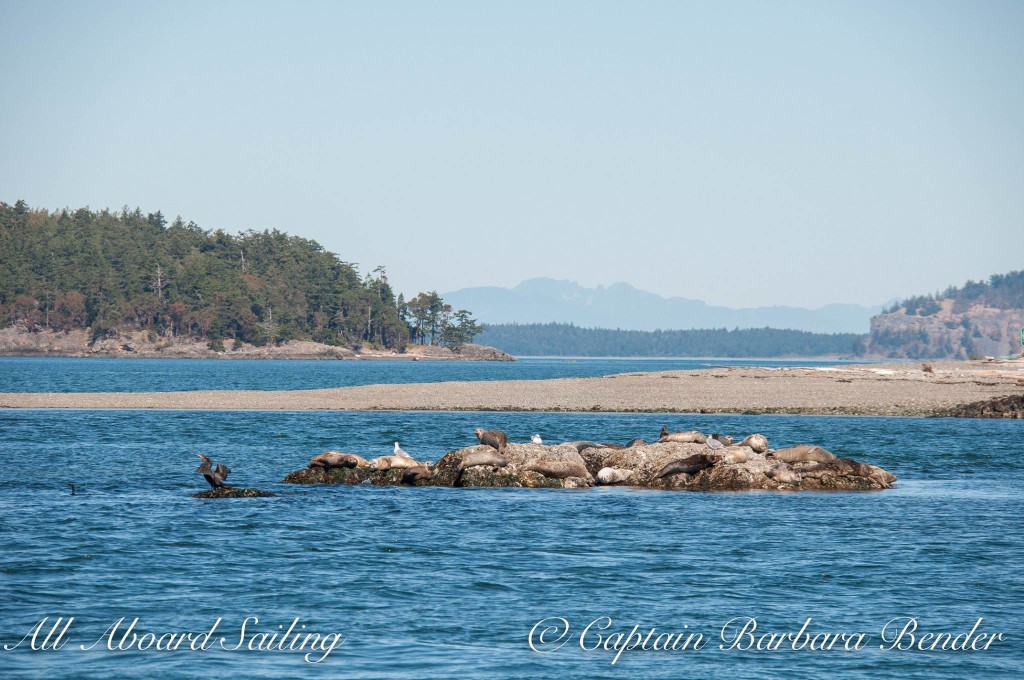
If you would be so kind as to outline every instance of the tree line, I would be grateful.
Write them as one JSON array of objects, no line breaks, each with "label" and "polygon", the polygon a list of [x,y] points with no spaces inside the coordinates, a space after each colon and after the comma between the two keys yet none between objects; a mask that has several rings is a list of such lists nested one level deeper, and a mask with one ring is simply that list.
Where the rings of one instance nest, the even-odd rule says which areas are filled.
[{"label": "tree line", "polygon": [[918,316],[932,316],[940,311],[940,300],[953,300],[952,312],[960,314],[976,304],[998,309],[1024,309],[1024,270],[990,276],[988,281],[968,281],[961,287],[951,286],[941,293],[913,296],[898,302],[883,312],[893,313],[905,308],[907,315]]},{"label": "tree line", "polygon": [[849,333],[828,334],[770,328],[752,329],[724,329],[635,331],[615,329],[585,328],[563,323],[539,324],[489,324],[481,336],[481,342],[514,355],[539,356],[736,357],[799,357],[853,355],[862,353],[866,335]]},{"label": "tree line", "polygon": [[144,214],[139,210],[35,210],[19,200],[13,206],[0,202],[0,328],[19,324],[31,331],[89,329],[93,340],[127,329],[142,329],[166,337],[184,336],[207,341],[213,349],[224,350],[224,342],[264,345],[302,338],[332,345],[370,344],[400,351],[410,342],[460,347],[482,331],[468,310],[454,310],[434,291],[419,294],[407,302],[402,294],[396,295],[382,266],[360,277],[357,266],[325,250],[318,242],[275,230],[249,231],[234,235],[218,230],[206,230],[179,217],[168,223],[160,211]]}]

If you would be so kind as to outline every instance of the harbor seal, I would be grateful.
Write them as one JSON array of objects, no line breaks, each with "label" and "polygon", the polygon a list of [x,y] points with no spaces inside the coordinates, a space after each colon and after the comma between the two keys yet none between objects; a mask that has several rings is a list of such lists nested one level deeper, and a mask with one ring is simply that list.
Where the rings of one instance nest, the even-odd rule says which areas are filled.
[{"label": "harbor seal", "polygon": [[420,465],[418,462],[410,458],[406,458],[398,456],[382,456],[370,461],[370,467],[377,470],[400,469],[408,469],[416,467]]},{"label": "harbor seal", "polygon": [[888,486],[897,480],[896,476],[889,472],[877,466],[869,464],[866,464],[870,471],[869,477],[879,482],[884,485]]},{"label": "harbor seal", "polygon": [[623,482],[633,475],[633,470],[618,468],[604,467],[597,473],[597,481],[602,484],[615,484]]},{"label": "harbor seal", "polygon": [[795,485],[800,483],[802,477],[797,472],[793,470],[791,466],[783,462],[778,462],[771,466],[765,474],[770,478],[780,483]]},{"label": "harbor seal", "polygon": [[805,444],[777,450],[770,454],[773,458],[787,463],[810,462],[826,463],[835,459],[835,455],[823,448],[817,446]]},{"label": "harbor seal", "polygon": [[695,430],[683,432],[670,432],[663,426],[661,435],[656,443],[676,442],[674,443],[698,443],[702,444],[707,441],[707,437],[702,433]]},{"label": "harbor seal", "polygon": [[753,452],[748,447],[730,446],[721,448],[709,455],[716,463],[725,464],[736,464],[748,462]]},{"label": "harbor seal", "polygon": [[491,466],[495,468],[503,468],[507,466],[509,462],[507,458],[495,451],[484,450],[482,451],[473,451],[464,455],[456,469],[456,474],[452,483],[452,487],[458,487],[462,485],[461,482],[462,476],[465,470],[471,467],[482,466]]},{"label": "harbor seal", "polygon": [[821,479],[826,477],[850,476],[871,478],[873,471],[869,465],[848,458],[835,458],[825,461],[808,461],[800,466],[800,476],[815,479]]},{"label": "harbor seal", "polygon": [[755,453],[764,454],[768,449],[768,440],[764,435],[755,433],[747,436],[738,445],[750,447]]},{"label": "harbor seal", "polygon": [[402,484],[415,484],[416,481],[431,479],[433,475],[432,471],[422,465],[418,465],[414,467],[406,469],[402,475]]},{"label": "harbor seal", "polygon": [[481,428],[476,428],[475,434],[481,444],[490,446],[498,450],[499,453],[504,453],[508,440],[507,435],[503,432],[495,430],[485,430]]},{"label": "harbor seal", "polygon": [[690,474],[694,474],[713,465],[704,454],[694,454],[688,457],[671,461],[661,468],[659,472],[654,475],[654,480],[681,473]]},{"label": "harbor seal", "polygon": [[310,469],[318,468],[326,472],[332,468],[347,468],[368,467],[368,462],[363,458],[355,454],[331,451],[327,451],[312,458],[306,466]]},{"label": "harbor seal", "polygon": [[646,445],[647,443],[645,439],[641,438],[636,438],[627,443],[626,448],[633,448]]},{"label": "harbor seal", "polygon": [[470,467],[487,465],[497,467],[503,467],[507,466],[509,462],[507,458],[496,452],[490,451],[473,451],[463,456],[456,469],[461,473],[465,469]]},{"label": "harbor seal", "polygon": [[571,477],[577,477],[589,480],[593,479],[588,470],[582,464],[570,461],[558,461],[538,460],[524,467],[522,471],[532,471],[537,472],[546,477],[565,479]]}]

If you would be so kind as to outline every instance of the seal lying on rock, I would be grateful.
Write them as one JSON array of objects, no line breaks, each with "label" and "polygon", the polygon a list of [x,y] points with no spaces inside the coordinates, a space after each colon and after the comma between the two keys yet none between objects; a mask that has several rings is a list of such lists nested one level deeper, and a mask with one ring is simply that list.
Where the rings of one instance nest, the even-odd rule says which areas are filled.
[{"label": "seal lying on rock", "polygon": [[400,469],[409,469],[417,467],[421,464],[410,458],[395,456],[382,456],[369,462],[369,466],[377,470]]},{"label": "seal lying on rock", "polygon": [[633,474],[633,470],[618,468],[605,467],[600,470],[597,475],[597,481],[602,484],[616,484],[627,480]]},{"label": "seal lying on rock", "polygon": [[422,465],[418,465],[414,467],[406,469],[402,476],[402,484],[414,484],[418,481],[432,478],[433,475],[431,470]]},{"label": "seal lying on rock", "polygon": [[561,479],[565,479],[569,477],[577,477],[588,480],[593,479],[586,467],[579,463],[571,461],[560,461],[538,460],[529,464],[522,468],[523,471],[532,471],[537,472],[546,477]]},{"label": "seal lying on rock", "polygon": [[804,444],[796,446],[777,450],[769,455],[777,460],[789,463],[808,462],[815,462],[824,463],[836,459],[835,455],[825,449],[817,446]]},{"label": "seal lying on rock", "polygon": [[753,454],[749,447],[734,446],[730,446],[719,449],[709,456],[715,463],[728,464],[738,464],[748,462]]},{"label": "seal lying on rock", "polygon": [[791,466],[783,462],[773,464],[765,473],[768,477],[778,482],[785,484],[790,484],[795,485],[800,483],[801,476],[793,470]]},{"label": "seal lying on rock", "polygon": [[481,428],[476,428],[475,434],[481,444],[490,446],[498,450],[499,453],[504,453],[508,440],[507,435],[503,432],[495,430],[485,430]]},{"label": "seal lying on rock", "polygon": [[746,446],[752,449],[756,453],[764,454],[768,449],[768,440],[763,434],[751,434],[738,443],[741,446]]},{"label": "seal lying on rock", "polygon": [[307,465],[308,468],[313,469],[319,468],[326,473],[333,468],[349,468],[366,467],[370,464],[363,458],[355,454],[346,453],[331,451],[327,451],[312,458]]},{"label": "seal lying on rock", "polygon": [[671,461],[661,468],[659,472],[654,475],[653,479],[660,479],[669,476],[682,473],[689,474],[694,474],[713,465],[705,454],[695,454],[688,457]]},{"label": "seal lying on rock", "polygon": [[592,441],[576,441],[572,442],[566,442],[563,444],[572,446],[576,448],[577,452],[581,453],[585,450],[589,448],[603,448],[603,445]]},{"label": "seal lying on rock", "polygon": [[460,472],[467,468],[477,466],[487,465],[497,467],[504,467],[508,465],[508,459],[500,454],[492,451],[474,451],[465,455],[459,463],[456,469]]},{"label": "seal lying on rock", "polygon": [[492,466],[495,468],[503,468],[507,466],[509,462],[507,458],[498,452],[487,450],[481,451],[473,451],[464,455],[456,469],[456,474],[451,486],[457,487],[461,486],[462,473],[468,468],[479,466]]},{"label": "seal lying on rock", "polygon": [[633,448],[646,445],[648,443],[642,438],[636,438],[627,443],[626,448]]},{"label": "seal lying on rock", "polygon": [[666,427],[663,426],[660,436],[656,443],[676,442],[677,443],[705,443],[707,439],[706,435],[696,430],[683,432],[668,432]]},{"label": "seal lying on rock", "polygon": [[799,470],[802,477],[818,479],[827,476],[846,476],[871,477],[873,472],[869,465],[848,458],[834,458],[827,461],[810,461],[796,464],[795,469]]}]

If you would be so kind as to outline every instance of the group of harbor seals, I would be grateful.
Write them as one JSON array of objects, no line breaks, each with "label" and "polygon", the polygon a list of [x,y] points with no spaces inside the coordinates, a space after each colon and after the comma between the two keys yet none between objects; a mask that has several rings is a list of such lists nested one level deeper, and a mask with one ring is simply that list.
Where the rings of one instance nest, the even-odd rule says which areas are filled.
[{"label": "group of harbor seals", "polygon": [[[868,478],[884,489],[896,479],[881,468],[836,456],[822,447],[804,444],[772,451],[764,434],[750,434],[734,445],[733,438],[717,433],[706,435],[696,430],[670,433],[664,425],[658,439],[652,446],[642,439],[634,439],[625,446],[606,442],[578,441],[547,448],[545,453],[539,435],[533,435],[529,444],[514,444],[509,449],[509,437],[504,431],[476,428],[475,435],[482,447],[469,447],[443,459],[437,470],[444,478],[434,482],[459,487],[466,469],[487,465],[496,471],[509,467],[499,478],[471,476],[469,483],[524,485],[534,486],[537,478],[521,477],[522,473],[533,472],[548,478],[562,480],[566,488],[592,484],[636,484],[644,486],[660,480],[656,487],[679,488],[733,487],[738,483],[765,484],[764,488],[798,487],[805,478],[809,488],[843,488],[842,484],[865,484],[851,481],[837,482],[831,478]],[[328,451],[313,458],[307,467],[326,472],[333,468],[369,467],[374,470],[401,470],[401,483],[414,484],[434,478],[435,469],[431,463],[419,463],[403,451],[395,441],[395,455],[382,456],[368,462],[356,454]],[[221,485],[229,470],[224,466],[213,467],[208,458],[200,456],[205,461],[201,469],[214,489]],[[672,482],[666,479],[675,475],[688,475],[685,479]],[[694,480],[689,477],[713,467],[710,471]],[[692,446],[661,446],[657,444],[687,444]],[[665,463],[675,453],[678,457]]]}]

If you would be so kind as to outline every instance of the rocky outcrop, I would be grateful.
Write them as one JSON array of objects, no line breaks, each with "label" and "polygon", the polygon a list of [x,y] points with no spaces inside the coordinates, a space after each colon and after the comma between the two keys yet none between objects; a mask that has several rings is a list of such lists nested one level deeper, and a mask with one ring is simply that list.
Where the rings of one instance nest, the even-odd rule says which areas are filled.
[{"label": "rocky outcrop", "polygon": [[[461,463],[470,454],[495,451],[489,446],[477,445],[449,452],[435,464],[423,464],[433,473],[431,478],[413,482],[421,486],[558,488],[575,489],[589,488],[603,479],[624,478],[617,484],[651,489],[705,491],[771,490],[778,491],[815,490],[876,490],[890,488],[896,477],[881,468],[846,458],[839,458],[819,447],[807,446],[776,452],[770,449],[762,455],[747,446],[734,445],[714,450],[701,443],[654,443],[625,449],[576,442],[550,446],[509,443],[504,454],[505,466],[485,465],[462,468]],[[366,482],[381,485],[402,484],[403,470],[378,470],[367,467],[324,471],[307,469],[289,473],[284,482],[303,484],[357,484]],[[600,474],[606,468],[617,472]]]},{"label": "rocky outcrop", "polygon": [[294,340],[271,346],[257,346],[242,342],[237,348],[232,342],[227,342],[223,351],[215,351],[205,342],[185,337],[165,337],[145,331],[131,331],[113,332],[101,338],[93,339],[87,331],[79,329],[66,332],[58,332],[46,330],[31,332],[19,325],[0,329],[0,356],[123,357],[150,358],[226,358],[249,359],[334,359],[465,361],[515,361],[514,357],[494,348],[480,345],[465,345],[457,352],[445,347],[409,345],[403,353],[364,346],[358,350],[308,341]]},{"label": "rocky outcrop", "polygon": [[1019,419],[1024,418],[1024,395],[1018,394],[965,404],[954,408],[950,415],[956,417],[981,418],[1000,418]]},{"label": "rocky outcrop", "polygon": [[960,311],[952,300],[939,300],[935,309],[924,310],[929,314],[910,314],[906,308],[872,317],[871,330],[865,349],[868,355],[895,358],[949,358],[964,359],[972,357],[1017,355],[1021,352],[1020,329],[1024,327],[1024,309],[999,309],[976,304]]},{"label": "rocky outcrop", "polygon": [[214,498],[241,498],[264,497],[274,497],[276,494],[258,489],[244,488],[222,487],[192,494],[193,498],[213,499]]},{"label": "rocky outcrop", "polygon": [[474,344],[466,344],[455,350],[445,347],[412,344],[407,346],[404,354],[395,356],[395,358],[407,358],[414,357],[419,359],[436,360],[489,361],[516,361],[513,356],[493,347]]}]

